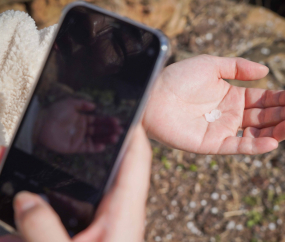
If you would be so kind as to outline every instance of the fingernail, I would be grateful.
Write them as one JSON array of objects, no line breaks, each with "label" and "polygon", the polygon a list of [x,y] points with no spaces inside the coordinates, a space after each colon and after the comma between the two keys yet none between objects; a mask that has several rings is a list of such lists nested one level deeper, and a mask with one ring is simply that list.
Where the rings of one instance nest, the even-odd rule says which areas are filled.
[{"label": "fingernail", "polygon": [[21,192],[17,194],[14,199],[14,208],[16,217],[19,217],[25,212],[36,206],[36,202],[32,194],[28,192]]}]

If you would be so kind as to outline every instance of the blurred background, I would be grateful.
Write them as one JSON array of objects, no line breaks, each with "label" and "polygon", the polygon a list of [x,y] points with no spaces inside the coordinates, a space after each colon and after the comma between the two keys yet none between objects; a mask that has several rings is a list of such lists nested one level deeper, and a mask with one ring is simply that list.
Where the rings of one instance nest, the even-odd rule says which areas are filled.
[{"label": "blurred background", "polygon": [[[226,156],[198,155],[171,149],[152,141],[153,153],[153,160],[150,191],[147,206],[147,216],[145,224],[145,241],[150,242],[170,241],[189,242],[220,242],[224,241],[231,242],[247,241],[252,242],[285,242],[285,148],[282,142],[277,150],[263,155],[253,156],[236,155],[232,156]],[[168,64],[203,53],[221,56],[236,56],[246,58],[267,65],[270,69],[269,75],[261,80],[253,82],[241,82],[233,80],[227,80],[232,84],[240,86],[265,88],[270,89],[284,89],[285,83],[285,18],[285,0],[126,0],[90,0],[90,2],[164,31],[172,41],[173,53]],[[0,0],[0,13],[11,9],[24,11],[31,15],[39,29],[55,24],[59,18],[62,8],[74,0]]]}]

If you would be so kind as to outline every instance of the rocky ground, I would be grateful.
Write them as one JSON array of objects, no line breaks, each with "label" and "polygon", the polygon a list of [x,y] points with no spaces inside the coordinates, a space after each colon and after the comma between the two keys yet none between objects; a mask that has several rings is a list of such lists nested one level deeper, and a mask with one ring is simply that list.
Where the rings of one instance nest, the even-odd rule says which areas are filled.
[{"label": "rocky ground", "polygon": [[[285,160],[284,143],[275,151],[263,155],[253,156],[238,155],[234,156],[223,156],[199,155],[170,149],[153,141],[153,162],[151,180],[147,210],[145,241],[150,242],[169,241],[178,242],[203,241],[208,242],[231,241],[270,242],[285,241],[285,184]],[[285,19],[264,8],[251,6],[238,1],[218,0],[92,0],[92,2],[162,30],[170,37],[173,47],[173,55],[170,62],[174,62],[203,53],[222,56],[239,56],[265,64],[271,69],[268,76],[259,81],[253,82],[240,82],[233,80],[228,80],[234,85],[272,89],[283,89],[285,85]],[[36,0],[30,1],[8,0],[0,0],[0,12],[9,9],[15,9],[26,11],[31,14],[40,28],[56,23],[61,10],[71,0]]]}]

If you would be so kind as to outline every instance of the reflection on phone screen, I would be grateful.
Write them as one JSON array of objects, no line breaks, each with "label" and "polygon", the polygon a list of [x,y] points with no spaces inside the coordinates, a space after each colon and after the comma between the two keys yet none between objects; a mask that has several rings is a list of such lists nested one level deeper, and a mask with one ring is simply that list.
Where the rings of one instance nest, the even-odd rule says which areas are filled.
[{"label": "reflection on phone screen", "polygon": [[126,134],[145,90],[159,53],[159,41],[156,36],[144,30],[82,6],[76,6],[69,11],[58,33],[25,115],[23,119],[3,169],[0,179],[0,219],[14,227],[12,204],[13,195],[21,190],[29,190],[39,194],[50,203],[57,212],[71,235],[75,234],[89,225],[97,205],[102,196],[102,192]]}]

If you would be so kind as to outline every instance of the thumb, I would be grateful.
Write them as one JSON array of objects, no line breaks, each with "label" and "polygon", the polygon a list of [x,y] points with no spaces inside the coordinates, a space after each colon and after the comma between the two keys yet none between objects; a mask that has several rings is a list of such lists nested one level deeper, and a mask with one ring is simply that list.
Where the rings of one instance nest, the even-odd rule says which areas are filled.
[{"label": "thumb", "polygon": [[19,192],[15,197],[14,202],[15,220],[17,227],[23,238],[27,242],[66,242],[71,241],[67,233],[58,216],[48,204],[37,195],[33,194],[29,192]]}]

